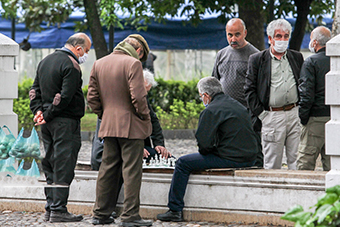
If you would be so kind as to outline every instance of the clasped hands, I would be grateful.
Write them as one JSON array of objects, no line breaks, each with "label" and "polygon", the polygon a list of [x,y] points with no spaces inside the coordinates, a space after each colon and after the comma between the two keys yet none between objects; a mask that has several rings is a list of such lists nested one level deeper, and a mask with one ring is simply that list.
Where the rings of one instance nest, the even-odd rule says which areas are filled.
[{"label": "clasped hands", "polygon": [[36,122],[35,126],[42,125],[42,124],[46,124],[46,120],[45,122],[43,115],[43,112],[39,110],[35,115],[33,119],[34,122]]},{"label": "clasped hands", "polygon": [[[171,154],[165,147],[161,146],[156,146],[155,149],[158,153],[159,154],[163,157],[167,159],[169,157],[171,157]],[[144,150],[143,157],[146,158],[151,154],[144,148]]]}]

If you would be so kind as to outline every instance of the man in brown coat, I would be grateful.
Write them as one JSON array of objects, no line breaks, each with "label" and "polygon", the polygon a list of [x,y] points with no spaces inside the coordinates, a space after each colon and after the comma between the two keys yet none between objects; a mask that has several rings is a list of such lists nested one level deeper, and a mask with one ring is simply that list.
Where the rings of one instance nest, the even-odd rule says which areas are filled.
[{"label": "man in brown coat", "polygon": [[139,214],[141,178],[142,178],[142,164],[144,141],[151,133],[152,129],[146,96],[147,92],[144,85],[143,71],[141,61],[146,61],[149,50],[148,44],[142,36],[135,34],[129,36],[117,45],[113,53],[96,61],[93,66],[90,77],[87,99],[90,106],[102,121],[97,137],[104,138],[104,146],[102,158],[102,163],[99,170],[96,189],[96,199],[93,211],[94,215],[92,222],[94,225],[99,224],[108,224],[114,221],[110,214],[115,210],[119,191],[119,181],[122,175],[124,183],[124,198],[123,211],[121,215],[121,226],[148,226],[152,225],[152,221],[148,221],[142,220]]}]

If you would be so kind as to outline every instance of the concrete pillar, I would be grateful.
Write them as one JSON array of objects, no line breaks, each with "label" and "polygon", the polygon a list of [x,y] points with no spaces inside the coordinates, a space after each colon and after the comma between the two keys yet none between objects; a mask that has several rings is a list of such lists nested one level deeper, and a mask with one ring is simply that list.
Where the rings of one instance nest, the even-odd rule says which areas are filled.
[{"label": "concrete pillar", "polygon": [[326,85],[325,100],[326,104],[331,106],[331,119],[326,125],[326,136],[325,141],[326,145],[326,154],[331,156],[331,169],[326,175],[326,188],[328,188],[340,184],[340,50],[340,35],[337,35],[329,41],[326,45],[326,54],[331,57],[331,67],[330,71],[326,76]]},{"label": "concrete pillar", "polygon": [[17,136],[18,130],[18,119],[17,115],[13,111],[13,99],[16,99],[18,96],[18,72],[14,68],[15,61],[15,57],[19,55],[19,45],[14,41],[8,37],[0,33],[0,126],[7,125],[15,136]]}]

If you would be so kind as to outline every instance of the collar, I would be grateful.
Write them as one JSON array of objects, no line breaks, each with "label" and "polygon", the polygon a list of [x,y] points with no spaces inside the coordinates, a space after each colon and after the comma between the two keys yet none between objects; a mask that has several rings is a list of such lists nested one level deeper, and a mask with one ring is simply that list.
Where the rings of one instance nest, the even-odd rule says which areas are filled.
[{"label": "collar", "polygon": [[[281,60],[277,58],[271,51],[271,49],[269,49],[270,54],[272,59],[280,61]],[[281,58],[282,59],[286,59],[287,53],[287,49],[284,54]]]},{"label": "collar", "polygon": [[137,59],[138,60],[140,60],[137,52],[134,48],[133,46],[128,43],[124,41],[123,41],[118,44],[117,45],[114,49],[115,50],[119,50],[124,52]]},{"label": "collar", "polygon": [[326,47],[323,47],[316,52],[316,53],[323,52],[327,51],[326,50]]},{"label": "collar", "polygon": [[59,50],[69,53],[75,58],[78,63],[79,63],[79,61],[77,57],[78,56],[74,56],[76,55],[69,49],[65,47],[63,47],[60,49]]}]

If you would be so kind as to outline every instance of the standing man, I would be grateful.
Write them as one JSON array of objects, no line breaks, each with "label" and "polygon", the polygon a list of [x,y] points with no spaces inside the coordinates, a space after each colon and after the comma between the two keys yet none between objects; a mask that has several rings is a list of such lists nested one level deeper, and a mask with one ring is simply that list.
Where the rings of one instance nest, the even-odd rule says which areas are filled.
[{"label": "standing man", "polygon": [[255,161],[257,152],[257,143],[255,133],[252,128],[250,116],[246,108],[229,96],[224,94],[221,83],[215,77],[207,77],[200,80],[197,85],[198,90],[206,109],[201,112],[196,135],[199,153],[189,154],[181,157],[177,160],[170,188],[168,205],[169,209],[166,213],[157,215],[157,219],[164,221],[171,221],[178,222],[183,221],[184,196],[189,177],[192,172],[211,168],[229,168],[248,167],[253,165]]},{"label": "standing man", "polygon": [[[223,88],[223,92],[238,101],[247,108],[247,103],[245,97],[244,88],[249,56],[254,53],[259,52],[253,45],[246,41],[247,30],[244,21],[238,18],[233,18],[226,23],[226,34],[229,45],[218,52],[212,74],[212,76],[220,80]],[[259,145],[261,145],[261,126],[258,126],[258,120],[256,116],[252,116],[253,126],[256,133]],[[259,167],[263,167],[263,158],[262,149],[259,149],[255,165]]]},{"label": "standing man", "polygon": [[54,187],[45,187],[45,193],[47,202],[46,206],[45,221],[58,222],[77,222],[84,218],[80,215],[74,215],[68,212],[66,207],[69,194],[69,187],[74,177],[74,171],[81,143],[80,126],[80,119],[84,116],[85,106],[84,98],[82,90],[82,74],[79,64],[84,63],[91,46],[91,40],[85,33],[76,33],[69,38],[63,48],[49,55],[39,63],[35,80],[29,93],[30,99],[30,107],[34,115],[34,121],[37,125],[41,125],[42,138],[46,154],[45,158],[42,161],[42,165],[46,178],[47,184]]},{"label": "standing man", "polygon": [[296,162],[299,144],[300,128],[297,103],[299,99],[298,92],[298,81],[301,67],[303,63],[303,57],[301,53],[293,50],[287,50],[292,28],[288,21],[280,18],[269,23],[267,30],[267,34],[271,45],[270,48],[250,56],[246,79],[245,92],[248,105],[253,114],[259,118],[262,122],[262,145],[264,157],[264,168],[269,169],[280,169],[282,165],[283,151],[285,147],[286,152],[288,169],[296,169]]},{"label": "standing man", "polygon": [[330,157],[325,154],[325,123],[330,120],[330,107],[325,104],[325,76],[330,70],[330,57],[325,55],[326,49],[326,44],[331,38],[331,31],[327,28],[323,26],[319,26],[312,31],[310,37],[309,49],[314,54],[305,60],[301,70],[299,90],[300,94],[299,111],[299,115],[302,126],[302,131],[300,139],[299,152],[297,163],[297,168],[300,170],[314,170],[317,157],[321,154],[323,170],[328,172],[330,169]]},{"label": "standing man", "polygon": [[148,44],[143,37],[137,34],[134,34],[129,36],[117,45],[111,54],[96,61],[91,71],[87,97],[89,105],[102,121],[97,137],[104,138],[104,146],[101,165],[98,174],[96,190],[96,199],[93,211],[94,215],[92,222],[94,225],[101,224],[109,224],[115,221],[111,216],[116,206],[120,185],[121,178],[123,178],[124,184],[124,196],[123,211],[121,215],[122,226],[148,226],[152,225],[152,221],[148,221],[142,220],[139,214],[140,196],[140,191],[142,175],[142,163],[144,144],[144,139],[150,135],[152,129],[149,111],[147,104],[147,92],[144,84],[142,64],[141,62],[146,60],[149,50]]}]

